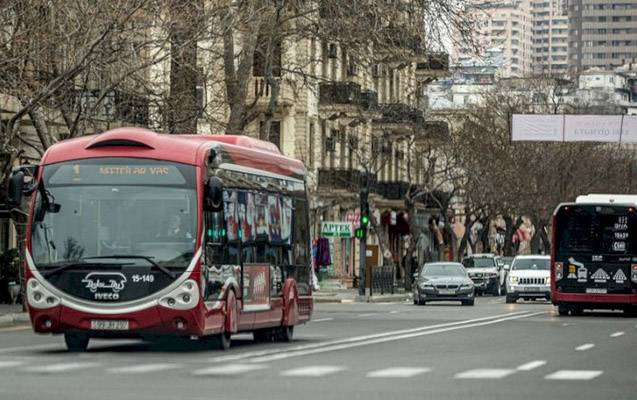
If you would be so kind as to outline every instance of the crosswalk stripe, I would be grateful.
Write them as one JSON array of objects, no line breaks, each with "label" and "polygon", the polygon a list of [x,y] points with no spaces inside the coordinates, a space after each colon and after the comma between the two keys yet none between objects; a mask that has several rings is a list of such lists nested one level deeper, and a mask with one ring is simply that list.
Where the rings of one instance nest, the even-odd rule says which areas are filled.
[{"label": "crosswalk stripe", "polygon": [[107,369],[107,372],[115,374],[120,373],[129,373],[133,374],[138,373],[143,373],[154,372],[172,369],[178,368],[182,366],[181,364],[163,364],[145,364],[128,366],[120,367],[115,367]]},{"label": "crosswalk stripe", "polygon": [[530,371],[534,369],[542,366],[546,364],[547,362],[543,360],[535,360],[519,366],[516,369],[519,371]]},{"label": "crosswalk stripe", "polygon": [[320,377],[335,373],[343,370],[346,368],[339,366],[307,366],[288,370],[281,373],[282,376],[303,377]]},{"label": "crosswalk stripe", "polygon": [[0,368],[5,368],[18,366],[23,364],[23,362],[19,361],[0,361]]},{"label": "crosswalk stripe", "polygon": [[617,332],[613,333],[609,336],[614,338],[617,337],[622,336],[626,333],[622,331]]},{"label": "crosswalk stripe", "polygon": [[200,369],[193,372],[194,375],[209,376],[228,376],[237,375],[249,372],[263,369],[267,367],[266,365],[256,364],[249,365],[245,364],[232,364],[228,365],[221,365],[203,369]]},{"label": "crosswalk stripe", "polygon": [[500,379],[508,376],[513,374],[517,371],[513,369],[474,369],[470,370],[456,374],[454,378],[461,379]]},{"label": "crosswalk stripe", "polygon": [[432,369],[428,368],[406,367],[393,367],[370,372],[365,376],[372,378],[410,378],[422,374],[429,372]]},{"label": "crosswalk stripe", "polygon": [[585,351],[594,347],[595,347],[595,344],[589,343],[578,346],[578,347],[575,348],[576,351]]},{"label": "crosswalk stripe", "polygon": [[589,370],[560,370],[546,376],[545,379],[554,380],[591,380],[603,374],[603,371]]},{"label": "crosswalk stripe", "polygon": [[24,371],[38,373],[58,373],[81,369],[96,367],[101,364],[95,363],[85,363],[73,362],[71,363],[61,363],[41,366],[37,366],[24,368]]}]

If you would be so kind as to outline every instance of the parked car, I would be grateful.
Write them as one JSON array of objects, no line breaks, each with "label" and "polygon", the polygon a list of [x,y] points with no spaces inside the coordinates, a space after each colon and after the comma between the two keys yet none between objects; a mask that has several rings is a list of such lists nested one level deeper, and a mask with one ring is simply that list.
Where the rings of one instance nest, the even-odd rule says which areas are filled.
[{"label": "parked car", "polygon": [[550,257],[542,255],[527,255],[523,256],[518,256],[514,259],[507,277],[507,286],[506,303],[515,303],[520,297],[526,300],[544,298],[550,301]]},{"label": "parked car", "polygon": [[474,283],[477,296],[478,295],[489,292],[495,296],[501,296],[500,274],[494,254],[474,254],[463,259],[462,263]]},{"label": "parked car", "polygon": [[413,291],[413,296],[414,304],[423,305],[431,301],[461,301],[462,305],[474,306],[475,297],[475,290],[474,285],[462,264],[455,262],[436,262],[432,263],[426,263],[417,274]]}]

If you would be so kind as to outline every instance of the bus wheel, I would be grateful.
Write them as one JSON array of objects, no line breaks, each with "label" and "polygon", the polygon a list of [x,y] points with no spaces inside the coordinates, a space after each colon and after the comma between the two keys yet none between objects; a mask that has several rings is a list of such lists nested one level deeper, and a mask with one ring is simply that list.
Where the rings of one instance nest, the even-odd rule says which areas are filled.
[{"label": "bus wheel", "polygon": [[558,307],[558,314],[561,316],[565,316],[569,315],[569,307],[565,305],[559,304]]},{"label": "bus wheel", "polygon": [[65,343],[69,352],[82,352],[86,351],[90,340],[89,336],[85,334],[77,333],[65,333],[64,336]]},{"label": "bus wheel", "polygon": [[637,317],[637,306],[633,305],[634,306],[628,306],[623,309],[623,313],[624,317],[631,318],[633,318]]},{"label": "bus wheel", "polygon": [[278,341],[283,342],[291,342],[293,339],[294,326],[284,326],[280,328],[278,328],[276,337]]},{"label": "bus wheel", "polygon": [[228,350],[231,346],[231,334],[228,332],[223,332],[223,333],[215,335],[211,338],[212,345],[214,349],[221,350]]}]

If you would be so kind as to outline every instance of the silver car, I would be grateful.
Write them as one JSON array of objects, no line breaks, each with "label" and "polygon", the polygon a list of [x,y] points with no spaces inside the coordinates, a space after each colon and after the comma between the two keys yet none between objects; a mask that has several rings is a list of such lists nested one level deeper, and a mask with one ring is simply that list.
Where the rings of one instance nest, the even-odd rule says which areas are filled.
[{"label": "silver car", "polygon": [[474,306],[475,289],[473,281],[469,277],[463,265],[455,262],[436,262],[434,263],[426,263],[415,276],[413,295],[414,304],[423,305],[431,301],[461,301],[463,305]]}]

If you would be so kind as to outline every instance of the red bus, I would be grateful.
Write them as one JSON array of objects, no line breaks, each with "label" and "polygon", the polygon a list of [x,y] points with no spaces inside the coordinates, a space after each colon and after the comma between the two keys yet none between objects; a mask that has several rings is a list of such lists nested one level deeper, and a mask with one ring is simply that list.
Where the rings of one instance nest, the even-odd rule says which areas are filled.
[{"label": "red bus", "polygon": [[230,346],[231,335],[238,332],[252,332],[256,341],[292,340],[295,325],[309,321],[313,308],[310,280],[310,261],[307,199],[304,167],[301,162],[282,155],[275,145],[242,136],[206,135],[164,135],[138,128],[120,128],[100,134],[60,142],[47,150],[35,172],[35,185],[24,183],[25,168],[18,169],[10,181],[9,197],[16,205],[22,194],[32,194],[25,252],[25,273],[28,310],[34,331],[38,333],[63,334],[69,351],[85,351],[91,337],[110,338],[181,336],[210,340],[213,346],[224,349]]},{"label": "red bus", "polygon": [[628,314],[634,314],[637,308],[637,196],[617,195],[588,195],[579,197],[575,203],[565,203],[558,206],[553,217],[553,237],[551,263],[551,295],[552,303],[557,306],[560,315],[580,315],[584,309],[619,309]]}]

